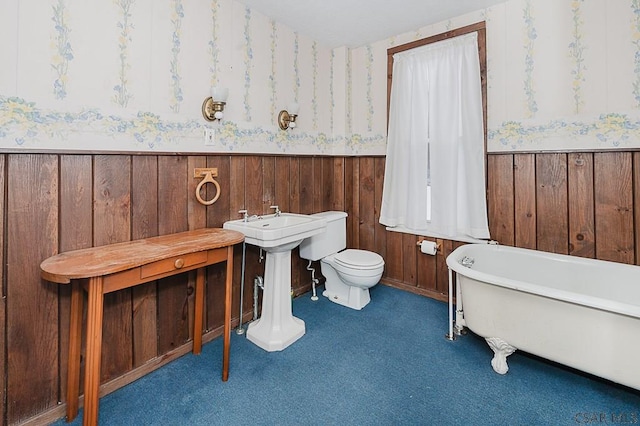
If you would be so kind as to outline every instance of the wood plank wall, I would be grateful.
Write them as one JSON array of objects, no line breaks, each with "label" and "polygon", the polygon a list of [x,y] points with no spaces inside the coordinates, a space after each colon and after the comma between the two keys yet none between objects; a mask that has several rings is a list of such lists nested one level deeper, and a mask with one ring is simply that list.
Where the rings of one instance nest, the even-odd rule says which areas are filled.
[{"label": "wood plank wall", "polygon": [[[238,218],[238,210],[245,208],[252,214],[271,213],[270,206],[278,204],[283,211],[310,213],[333,209],[349,211],[349,241],[361,235],[368,248],[372,248],[375,223],[373,163],[382,160],[371,158],[213,155],[94,155],[13,153],[0,155],[1,202],[0,252],[5,266],[0,269],[2,281],[0,304],[0,356],[8,361],[2,364],[3,396],[0,402],[1,424],[17,424],[29,419],[41,423],[43,414],[52,410],[60,416],[59,402],[65,402],[70,288],[40,280],[39,265],[42,260],[59,252],[205,227],[220,227],[226,220]],[[183,352],[191,340],[190,325],[193,320],[193,274],[188,273],[107,295],[105,302],[104,337],[101,382],[107,384],[129,375],[136,369],[156,365],[173,353]],[[208,267],[207,307],[205,330],[220,336],[223,320],[223,292],[224,264]],[[194,192],[199,180],[192,177],[194,167],[217,167],[222,193],[215,205],[204,207],[195,200]],[[253,277],[263,274],[264,264],[256,247],[247,246],[245,294],[243,309],[245,320],[252,316]],[[310,289],[311,274],[295,251],[291,278],[294,291],[298,295]],[[233,318],[237,324],[239,313],[241,246],[237,246],[235,256]],[[362,211],[366,221],[357,218]]]},{"label": "wood plank wall", "polygon": [[489,186],[488,191],[490,221],[492,237],[503,244],[631,264],[640,264],[640,243],[637,225],[640,218],[640,152],[605,152],[492,155],[488,157]]},{"label": "wood plank wall", "polygon": [[[68,336],[69,287],[40,280],[39,262],[58,252],[204,227],[219,227],[244,207],[252,214],[269,214],[271,205],[278,204],[283,211],[310,213],[326,210],[348,211],[348,246],[376,251],[386,259],[383,283],[441,300],[447,297],[446,256],[460,243],[441,241],[442,251],[435,256],[421,255],[416,243],[424,237],[388,232],[378,222],[384,172],[384,157],[306,157],[247,155],[95,155],[0,153],[0,235],[1,277],[0,302],[0,356],[7,361],[0,366],[3,394],[0,404],[0,424],[37,423],[63,416],[64,403]],[[504,244],[636,264],[640,261],[640,236],[635,224],[640,222],[640,153],[633,152],[488,154],[488,205],[492,237]],[[111,390],[188,349],[193,311],[193,275],[188,273],[109,295],[105,307],[105,344],[102,365],[102,383]],[[221,334],[224,264],[208,268],[205,327],[210,339]],[[194,167],[217,167],[222,193],[218,202],[208,208],[198,204],[193,193],[198,181],[192,177]],[[244,318],[252,316],[252,277],[264,273],[258,250],[247,245]],[[293,251],[292,282],[296,295],[310,290],[310,275],[306,263]],[[233,319],[237,324],[239,307],[241,245],[235,252]]]}]

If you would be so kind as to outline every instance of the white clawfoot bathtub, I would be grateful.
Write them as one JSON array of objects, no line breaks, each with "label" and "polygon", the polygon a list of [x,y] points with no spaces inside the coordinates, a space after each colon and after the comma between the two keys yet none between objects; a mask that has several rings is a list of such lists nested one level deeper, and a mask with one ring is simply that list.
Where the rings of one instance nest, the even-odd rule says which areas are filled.
[{"label": "white clawfoot bathtub", "polygon": [[465,327],[487,340],[495,355],[491,363],[496,372],[503,374],[508,371],[507,356],[518,349],[621,384],[640,390],[640,267],[637,266],[490,244],[468,244],[453,251],[447,258],[447,266],[456,273],[457,282],[455,327],[459,332]]}]

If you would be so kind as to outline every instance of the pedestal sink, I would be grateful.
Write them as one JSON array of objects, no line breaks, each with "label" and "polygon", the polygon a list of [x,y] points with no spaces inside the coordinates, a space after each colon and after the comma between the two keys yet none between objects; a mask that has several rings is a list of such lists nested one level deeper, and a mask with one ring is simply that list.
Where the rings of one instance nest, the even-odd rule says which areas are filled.
[{"label": "pedestal sink", "polygon": [[291,306],[291,250],[299,245],[306,238],[325,231],[326,223],[324,219],[306,215],[290,213],[281,213],[251,218],[247,220],[242,219],[225,222],[223,228],[238,231],[245,235],[245,243],[261,247],[266,251],[264,286],[261,317],[249,325],[247,332],[247,339],[268,352],[283,350],[305,334],[305,321],[293,316]]}]

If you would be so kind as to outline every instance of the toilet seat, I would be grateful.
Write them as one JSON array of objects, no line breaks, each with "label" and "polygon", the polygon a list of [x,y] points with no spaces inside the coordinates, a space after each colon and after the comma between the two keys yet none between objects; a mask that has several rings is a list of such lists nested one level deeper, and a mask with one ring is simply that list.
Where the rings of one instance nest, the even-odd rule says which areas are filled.
[{"label": "toilet seat", "polygon": [[368,270],[377,269],[384,265],[384,259],[378,254],[370,251],[355,249],[348,249],[338,253],[334,257],[335,262],[339,265],[348,268],[363,270]]}]

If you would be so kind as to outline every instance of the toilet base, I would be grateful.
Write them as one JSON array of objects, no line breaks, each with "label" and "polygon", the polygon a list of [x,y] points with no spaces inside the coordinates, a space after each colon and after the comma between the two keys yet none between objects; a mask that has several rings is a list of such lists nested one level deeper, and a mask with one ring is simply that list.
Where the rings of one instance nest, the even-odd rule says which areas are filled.
[{"label": "toilet base", "polygon": [[321,270],[326,279],[325,284],[325,289],[322,294],[333,302],[355,310],[360,310],[366,306],[371,300],[369,290],[369,288],[377,284],[379,277],[374,277],[370,285],[361,285],[363,286],[351,285],[343,282],[335,268],[331,264],[329,258],[324,258],[321,262]]},{"label": "toilet base", "polygon": [[345,286],[340,289],[344,291],[333,292],[329,287],[321,294],[333,302],[356,310],[360,310],[366,306],[370,301],[369,289],[366,289],[353,286]]}]

